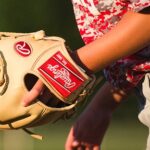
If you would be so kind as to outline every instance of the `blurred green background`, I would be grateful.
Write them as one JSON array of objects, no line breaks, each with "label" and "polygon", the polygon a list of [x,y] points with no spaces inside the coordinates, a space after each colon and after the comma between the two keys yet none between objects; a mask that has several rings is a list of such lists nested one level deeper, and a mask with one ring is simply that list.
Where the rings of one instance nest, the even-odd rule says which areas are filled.
[{"label": "blurred green background", "polygon": [[[71,2],[71,0],[27,0],[23,1],[19,0],[0,0],[0,31],[17,32],[33,32],[39,30],[45,30],[47,35],[51,35],[60,36],[65,38],[70,48],[74,50],[83,45],[83,43],[81,39],[76,26],[73,12]],[[114,114],[112,122],[103,141],[102,150],[145,150],[146,139],[147,133],[147,128],[140,124],[137,118],[138,112],[138,104],[134,96],[131,96],[128,100],[123,103],[120,107]],[[76,118],[72,118],[71,120],[67,121],[60,121],[55,124],[50,124],[34,129],[34,133],[35,132],[45,136],[44,140],[40,141],[33,139],[22,131],[0,131],[0,150],[63,150],[65,141],[70,128],[72,123],[74,122]]]}]

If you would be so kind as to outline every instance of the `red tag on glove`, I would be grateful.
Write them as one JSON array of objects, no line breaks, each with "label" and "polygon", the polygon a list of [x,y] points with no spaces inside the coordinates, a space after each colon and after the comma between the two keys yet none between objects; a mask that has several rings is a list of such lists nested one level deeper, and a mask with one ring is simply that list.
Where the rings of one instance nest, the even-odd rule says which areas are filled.
[{"label": "red tag on glove", "polygon": [[42,65],[38,68],[39,71],[52,86],[65,98],[66,98],[79,87],[84,83],[85,79],[81,73],[64,57],[60,51],[59,51],[56,53],[51,57]]}]

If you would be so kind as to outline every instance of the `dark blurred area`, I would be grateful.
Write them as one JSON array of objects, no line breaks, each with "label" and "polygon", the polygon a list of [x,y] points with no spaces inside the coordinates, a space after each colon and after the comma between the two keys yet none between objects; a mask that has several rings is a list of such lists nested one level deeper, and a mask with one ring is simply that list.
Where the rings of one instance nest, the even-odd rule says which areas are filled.
[{"label": "dark blurred area", "polygon": [[73,50],[83,45],[83,43],[78,32],[78,30],[76,26],[72,7],[71,0],[28,0],[24,1],[18,0],[1,0],[0,3],[0,31],[21,32],[33,32],[39,30],[45,30],[47,35],[53,35],[60,36],[66,39],[67,42]]}]

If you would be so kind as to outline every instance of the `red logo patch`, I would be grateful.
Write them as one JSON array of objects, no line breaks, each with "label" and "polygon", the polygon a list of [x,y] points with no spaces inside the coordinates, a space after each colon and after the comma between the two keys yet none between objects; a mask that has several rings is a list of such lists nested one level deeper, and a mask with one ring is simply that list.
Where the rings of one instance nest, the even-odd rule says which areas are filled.
[{"label": "red logo patch", "polygon": [[32,51],[31,47],[27,42],[23,41],[18,41],[20,42],[15,43],[14,47],[16,52],[20,55],[26,57],[30,55]]},{"label": "red logo patch", "polygon": [[67,98],[67,97],[84,83],[85,79],[77,69],[63,56],[61,52],[58,52],[55,54],[50,58],[42,65],[38,68],[39,72],[52,84],[63,97]]}]

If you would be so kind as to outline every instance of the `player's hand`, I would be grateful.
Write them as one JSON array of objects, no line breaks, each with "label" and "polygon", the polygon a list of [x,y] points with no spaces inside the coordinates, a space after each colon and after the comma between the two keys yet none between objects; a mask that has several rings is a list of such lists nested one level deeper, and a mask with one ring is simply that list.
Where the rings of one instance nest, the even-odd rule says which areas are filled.
[{"label": "player's hand", "polygon": [[66,150],[100,150],[100,146],[96,144],[92,144],[81,141],[79,141],[75,140],[74,133],[74,128],[72,127],[70,131],[66,142],[65,149]]},{"label": "player's hand", "polygon": [[95,112],[87,108],[80,116],[77,120],[73,127],[71,129],[69,133],[68,137],[66,141],[66,145],[65,146],[66,150],[100,150],[100,146],[101,137],[103,137],[103,130],[104,130],[102,126],[106,126],[105,122],[103,125],[103,121],[104,121],[102,116],[100,117],[99,115],[95,114]]}]

